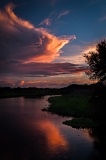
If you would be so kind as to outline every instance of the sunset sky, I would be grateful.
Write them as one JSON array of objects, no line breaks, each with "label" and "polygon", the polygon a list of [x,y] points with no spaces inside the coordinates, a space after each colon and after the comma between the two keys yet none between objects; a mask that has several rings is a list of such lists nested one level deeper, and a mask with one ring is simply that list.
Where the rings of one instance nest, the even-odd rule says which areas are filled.
[{"label": "sunset sky", "polygon": [[88,77],[85,73],[87,70],[87,65],[83,56],[86,53],[90,51],[95,51],[96,44],[102,40],[106,38],[106,0],[10,0],[1,0],[0,3],[0,87],[40,87],[59,88],[67,86],[74,83],[83,84],[87,83],[92,83]]}]

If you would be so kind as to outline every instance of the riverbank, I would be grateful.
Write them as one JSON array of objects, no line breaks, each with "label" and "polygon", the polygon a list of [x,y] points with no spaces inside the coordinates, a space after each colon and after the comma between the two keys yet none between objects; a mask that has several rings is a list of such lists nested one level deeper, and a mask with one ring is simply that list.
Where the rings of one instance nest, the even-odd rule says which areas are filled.
[{"label": "riverbank", "polygon": [[90,118],[91,116],[89,109],[89,100],[90,96],[86,95],[87,96],[81,95],[76,95],[78,96],[74,95],[73,96],[71,95],[64,95],[66,96],[62,95],[64,96],[52,97],[51,96],[48,100],[50,104],[50,105],[47,109],[47,111],[53,113],[63,116],[74,117],[72,120],[69,120],[62,123],[68,125],[69,125],[76,128],[85,128],[83,127],[87,128],[96,126],[96,125],[92,119]]},{"label": "riverbank", "polygon": [[[97,100],[96,101],[92,103],[91,101],[93,93],[91,92],[87,92],[85,89],[85,93],[83,90],[83,93],[78,91],[77,91],[72,94],[65,95],[53,97],[50,97],[48,100],[50,104],[50,106],[48,108],[44,109],[43,110],[63,116],[73,117],[72,119],[67,121],[63,122],[63,124],[73,126],[71,127],[80,128],[93,128],[98,126],[102,124],[103,125],[103,121],[102,123],[99,121],[100,120],[102,119],[101,117],[105,115],[103,108],[100,111],[99,107],[100,108],[99,106],[101,102]],[[104,101],[103,99],[102,104]],[[99,120],[98,121],[98,118],[99,116]]]}]

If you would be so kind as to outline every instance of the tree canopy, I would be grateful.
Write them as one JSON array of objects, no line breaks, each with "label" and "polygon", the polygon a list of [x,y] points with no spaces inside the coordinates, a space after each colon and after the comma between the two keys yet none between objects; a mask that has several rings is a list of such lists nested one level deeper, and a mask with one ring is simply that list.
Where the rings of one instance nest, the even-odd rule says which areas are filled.
[{"label": "tree canopy", "polygon": [[86,59],[86,61],[89,66],[89,72],[88,70],[87,74],[91,80],[98,80],[98,82],[106,83],[106,41],[105,39],[101,41],[96,45],[96,51],[94,52],[95,51],[91,51],[87,54],[84,54],[84,56]]}]

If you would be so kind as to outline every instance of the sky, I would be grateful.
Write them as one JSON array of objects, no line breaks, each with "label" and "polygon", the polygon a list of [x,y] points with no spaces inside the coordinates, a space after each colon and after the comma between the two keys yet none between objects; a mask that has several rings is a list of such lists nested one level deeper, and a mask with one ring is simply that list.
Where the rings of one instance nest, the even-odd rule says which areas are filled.
[{"label": "sky", "polygon": [[106,0],[10,0],[1,0],[0,3],[0,87],[28,87],[51,88],[60,88],[65,87],[71,84],[88,84],[93,83],[86,74],[88,70],[87,64],[83,55],[89,53],[89,51],[95,51],[97,43],[106,38]]}]

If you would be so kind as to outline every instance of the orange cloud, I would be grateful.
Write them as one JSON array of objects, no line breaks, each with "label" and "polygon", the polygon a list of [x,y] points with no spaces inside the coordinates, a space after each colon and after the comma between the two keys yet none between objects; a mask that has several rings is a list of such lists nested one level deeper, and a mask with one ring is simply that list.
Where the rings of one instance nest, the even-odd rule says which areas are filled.
[{"label": "orange cloud", "polygon": [[[42,42],[40,46],[39,47],[43,48],[42,47],[42,46],[44,47],[43,54],[36,57],[29,58],[29,62],[50,62],[54,60],[60,55],[61,51],[60,49],[66,44],[69,43],[70,39],[75,39],[75,36],[68,36],[68,38],[58,38],[55,36],[46,32],[44,31],[46,30],[41,30],[40,28],[41,33],[42,31],[43,37]],[[47,43],[43,45],[43,40],[44,42],[46,38],[47,39]],[[41,50],[40,48],[38,49]]]},{"label": "orange cloud", "polygon": [[[0,37],[1,41],[0,43],[0,47],[2,51],[2,55],[0,55],[1,62],[3,60],[11,60],[13,61],[18,60],[22,62],[50,62],[54,60],[60,55],[62,47],[70,42],[71,39],[75,39],[76,38],[75,35],[71,36],[57,37],[54,35],[48,32],[46,29],[42,28],[37,28],[29,22],[18,17],[15,14],[12,10],[14,8],[14,4],[10,4],[5,7],[5,11],[3,10],[0,11]],[[48,22],[49,24],[49,21],[45,21]]]},{"label": "orange cloud", "polygon": [[20,87],[19,86],[21,87],[25,84],[24,80],[18,80],[15,84],[16,87]]}]

